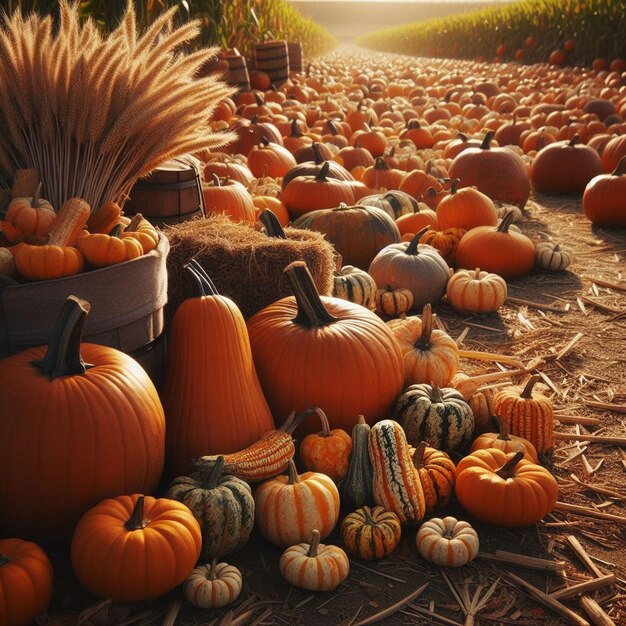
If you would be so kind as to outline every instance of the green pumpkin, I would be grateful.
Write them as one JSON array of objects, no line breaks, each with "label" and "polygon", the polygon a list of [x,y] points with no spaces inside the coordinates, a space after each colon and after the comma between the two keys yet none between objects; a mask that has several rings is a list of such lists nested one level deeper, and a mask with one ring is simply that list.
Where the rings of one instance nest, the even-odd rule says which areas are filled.
[{"label": "green pumpkin", "polygon": [[422,441],[426,441],[429,446],[446,452],[457,450],[469,443],[474,429],[474,416],[471,408],[456,389],[450,388],[439,389],[436,385],[415,384],[408,387],[399,398],[395,409],[394,418],[403,426],[409,443],[416,447]]},{"label": "green pumpkin", "polygon": [[346,476],[339,482],[338,486],[342,505],[348,510],[353,511],[361,507],[374,505],[373,486],[373,470],[368,450],[368,441],[371,427],[365,421],[364,416],[359,416],[359,422],[353,426],[351,435],[352,439],[352,451]]},{"label": "green pumpkin", "polygon": [[210,469],[193,473],[189,476],[177,477],[170,486],[164,497],[180,501],[190,509],[200,524],[202,530],[203,542],[202,555],[209,559],[221,557],[239,549],[247,543],[254,524],[255,516],[255,504],[249,484],[239,478],[223,473],[224,457],[220,455]]},{"label": "green pumpkin", "polygon": [[345,265],[338,271],[334,271],[334,281],[333,296],[341,298],[363,306],[369,309],[373,309],[375,305],[374,300],[375,294],[377,290],[377,286],[373,278],[365,271],[350,265]]}]

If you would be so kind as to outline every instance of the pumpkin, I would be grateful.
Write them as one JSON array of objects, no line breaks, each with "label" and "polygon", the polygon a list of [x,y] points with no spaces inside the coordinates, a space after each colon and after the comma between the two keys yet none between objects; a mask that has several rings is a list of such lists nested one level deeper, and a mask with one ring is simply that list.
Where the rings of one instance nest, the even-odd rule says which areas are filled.
[{"label": "pumpkin", "polygon": [[402,523],[409,522],[419,522],[425,515],[425,503],[423,490],[418,476],[414,469],[406,436],[404,431],[400,424],[394,420],[386,419],[375,424],[370,431],[368,447],[373,470],[373,493],[375,503],[396,514]]},{"label": "pumpkin", "polygon": [[524,386],[513,386],[499,390],[496,394],[493,402],[494,412],[506,419],[511,433],[524,438],[531,442],[540,453],[551,449],[553,445],[554,422],[552,401],[542,393],[536,392],[533,397],[533,386],[542,378],[537,375],[531,377]]},{"label": "pumpkin", "polygon": [[205,164],[203,172],[205,180],[209,181],[213,180],[212,176],[215,175],[221,179],[227,179],[237,181],[247,187],[252,183],[254,176],[247,166],[245,157],[241,155],[237,157],[221,153],[218,153]]},{"label": "pumpkin", "polygon": [[626,155],[619,162],[612,174],[605,174],[594,177],[585,188],[582,200],[582,207],[586,217],[594,224],[604,227],[612,227],[622,228],[626,227]]},{"label": "pumpkin", "polygon": [[191,469],[191,459],[202,455],[227,454],[245,448],[274,428],[274,421],[260,385],[254,365],[246,326],[241,312],[233,301],[219,294],[200,265],[196,261],[185,268],[192,279],[196,293],[177,309],[172,321],[168,338],[168,350],[165,380],[161,394],[167,420],[166,455],[168,476],[186,475]]},{"label": "pumpkin", "polygon": [[401,538],[401,525],[400,520],[396,514],[379,506],[371,507],[365,506],[346,515],[341,525],[341,539],[350,553],[363,560],[369,561],[382,559],[392,553],[397,547]]},{"label": "pumpkin", "polygon": [[409,311],[413,306],[413,294],[410,290],[402,288],[396,289],[387,286],[386,288],[376,290],[374,300],[377,313],[391,317],[397,317]]},{"label": "pumpkin", "polygon": [[370,427],[366,422],[362,414],[360,415],[357,423],[353,426],[351,435],[352,443],[352,450],[346,475],[338,484],[342,505],[350,511],[366,505],[373,505],[373,470],[371,461],[369,457],[368,446]]},{"label": "pumpkin", "polygon": [[527,166],[519,155],[509,148],[494,147],[490,145],[494,132],[490,130],[486,135],[480,147],[471,147],[464,150],[454,157],[449,169],[449,176],[453,181],[456,177],[460,179],[459,187],[467,187],[474,186],[494,201],[508,202],[523,209],[530,194],[530,184]]},{"label": "pumpkin", "polygon": [[22,234],[19,229],[12,224],[4,220],[0,220],[0,247],[9,246],[16,244],[23,240]]},{"label": "pumpkin", "polygon": [[184,582],[183,587],[185,598],[194,606],[200,608],[220,608],[232,603],[239,597],[243,583],[241,571],[234,566],[224,562],[218,563],[215,558],[210,565],[204,565],[194,568]]},{"label": "pumpkin", "polygon": [[548,242],[544,242],[536,245],[536,265],[541,269],[549,271],[563,271],[572,263],[572,255],[566,250],[561,249],[560,244],[555,244]]},{"label": "pumpkin", "polygon": [[377,285],[387,285],[393,289],[406,288],[412,292],[414,298],[413,307],[420,308],[429,303],[435,303],[443,297],[449,275],[449,266],[434,247],[418,243],[424,231],[419,231],[410,242],[403,242],[389,245],[382,249],[371,262],[368,272],[374,279]]},{"label": "pumpkin", "polygon": [[420,239],[420,243],[434,247],[437,250],[448,265],[453,266],[455,261],[456,252],[458,245],[466,230],[458,228],[449,228],[440,231],[430,229],[425,232]]},{"label": "pumpkin", "polygon": [[392,331],[397,340],[403,355],[405,364],[405,386],[418,383],[433,382],[440,386],[446,386],[451,381],[457,370],[459,362],[459,352],[455,341],[444,331],[437,329],[433,330],[433,318],[430,303],[424,306],[421,320],[417,317],[409,317],[395,322],[392,326]]},{"label": "pumpkin", "polygon": [[46,200],[39,197],[42,185],[40,182],[33,197],[14,197],[9,204],[5,216],[6,221],[18,228],[24,234],[31,234],[37,236],[45,236],[49,231],[53,223],[56,218],[56,214],[51,204]]},{"label": "pumpkin", "polygon": [[280,132],[276,126],[270,122],[266,121],[262,122],[254,115],[251,120],[241,118],[231,129],[237,133],[237,139],[235,142],[228,144],[227,149],[230,154],[239,155],[247,155],[253,147],[259,144],[263,139],[282,145],[282,137]]},{"label": "pumpkin", "polygon": [[[312,406],[323,406],[331,427],[349,431],[362,413],[369,424],[383,418],[391,410],[404,381],[404,364],[400,350],[392,333],[375,313],[361,306],[338,298],[319,296],[305,263],[296,261],[284,269],[295,295],[277,301],[258,312],[247,321],[254,360],[262,387],[274,416],[286,415],[292,410],[301,411]],[[318,432],[318,424],[311,418],[303,423],[303,432]]]},{"label": "pumpkin", "polygon": [[414,448],[410,448],[410,453],[412,457],[413,465],[420,481],[424,494],[426,510],[426,514],[431,514],[446,507],[449,503],[454,492],[455,465],[448,455],[444,452],[430,446],[423,440]]},{"label": "pumpkin", "polygon": [[509,229],[513,219],[513,213],[507,213],[498,227],[483,226],[475,228],[465,234],[459,244],[456,254],[456,265],[460,268],[469,269],[480,268],[484,271],[497,274],[505,279],[527,276],[533,269],[535,262],[535,245],[527,236]]},{"label": "pumpkin", "polygon": [[323,152],[329,148],[323,144],[315,142],[310,146],[305,149],[297,151],[294,155],[298,164],[294,167],[283,177],[282,184],[283,191],[294,178],[305,176],[317,176],[324,167],[326,170],[325,177],[346,181],[351,181],[355,179],[348,170],[336,161],[330,160],[333,156],[332,152]]},{"label": "pumpkin", "polygon": [[74,533],[71,544],[71,560],[74,573],[81,585],[91,593],[118,602],[131,602],[156,598],[164,594],[184,581],[194,568],[200,554],[202,543],[200,526],[191,512],[184,504],[173,500],[133,494],[105,500],[87,511],[81,519]]},{"label": "pumpkin", "polygon": [[425,204],[420,202],[415,201],[416,207],[414,212],[403,214],[395,220],[401,235],[415,234],[426,227],[430,227],[431,230],[436,230],[439,228],[436,213]]},{"label": "pumpkin", "polygon": [[333,281],[333,296],[347,300],[354,303],[359,304],[369,309],[373,309],[375,305],[375,295],[377,291],[377,287],[375,282],[371,276],[365,271],[351,265],[345,265],[334,272]]},{"label": "pumpkin", "polygon": [[349,560],[345,552],[337,546],[320,544],[320,532],[314,529],[310,536],[309,543],[300,543],[288,546],[281,556],[279,563],[279,569],[283,577],[292,585],[312,591],[333,591],[348,577],[350,569]]},{"label": "pumpkin", "polygon": [[53,587],[53,567],[48,557],[41,547],[34,543],[15,538],[0,539],[0,623],[7,626],[27,626],[46,609],[52,597]]},{"label": "pumpkin", "polygon": [[321,419],[322,429],[319,433],[306,435],[300,444],[299,455],[303,466],[307,471],[320,472],[330,476],[336,483],[347,474],[352,445],[351,436],[345,431],[341,429],[335,429],[331,430],[325,413],[319,408],[312,409]]},{"label": "pumpkin", "polygon": [[455,310],[460,313],[476,313],[481,314],[495,312],[503,305],[507,297],[507,285],[505,280],[499,275],[477,269],[473,270],[458,269],[449,279],[446,290],[446,296],[448,301]]},{"label": "pumpkin", "polygon": [[122,209],[116,202],[108,202],[95,210],[91,213],[87,221],[87,228],[90,233],[98,233],[107,234],[117,225],[122,217]]},{"label": "pumpkin", "polygon": [[[623,134],[618,134],[610,139],[605,146],[601,156],[602,163],[604,171],[609,172],[613,171],[618,166],[619,162],[626,154],[626,140]],[[623,111],[623,106],[621,108]]]},{"label": "pumpkin", "polygon": [[416,547],[423,558],[438,565],[446,567],[457,567],[465,565],[476,557],[479,551],[479,539],[477,533],[468,522],[461,521],[449,516],[444,518],[433,518],[422,524],[419,529],[416,538]]},{"label": "pumpkin", "polygon": [[467,230],[480,226],[495,226],[497,222],[496,208],[490,197],[473,187],[466,187],[459,189],[460,180],[456,178],[452,182],[449,195],[443,198],[438,204],[436,210],[437,220],[441,230],[452,228]]},{"label": "pumpkin", "polygon": [[238,478],[224,473],[224,457],[220,456],[211,467],[202,466],[190,476],[184,476],[176,478],[165,493],[165,497],[182,502],[190,509],[201,526],[203,542],[202,555],[210,559],[223,556],[239,549],[247,543],[254,524],[255,505],[250,486],[244,481]]},{"label": "pumpkin", "polygon": [[225,214],[232,220],[236,222],[244,222],[253,225],[256,220],[256,212],[252,197],[244,185],[228,177],[221,179],[213,173],[210,183],[203,183],[202,187],[205,211],[208,216],[212,213]]},{"label": "pumpkin", "polygon": [[147,219],[143,218],[142,213],[137,213],[132,218],[129,224],[123,229],[122,238],[132,238],[137,240],[142,246],[143,254],[146,254],[157,247],[159,240],[159,234],[157,230]]},{"label": "pumpkin", "polygon": [[382,157],[374,155],[376,158],[374,165],[368,167],[364,170],[362,180],[370,189],[398,189],[401,180],[405,173],[398,169],[390,168]]},{"label": "pumpkin", "polygon": [[491,448],[475,451],[461,460],[457,466],[455,489],[457,499],[466,510],[480,520],[499,526],[510,527],[519,527],[528,526],[539,521],[554,508],[558,495],[558,485],[556,480],[548,470],[523,458],[524,453],[519,451],[508,454],[498,449]]},{"label": "pumpkin", "polygon": [[537,452],[533,444],[526,439],[509,434],[509,428],[507,420],[498,415],[495,416],[498,423],[499,429],[499,433],[490,432],[484,433],[475,439],[471,447],[471,452],[481,449],[496,448],[506,453],[515,452],[519,450],[524,451],[524,457],[534,463],[538,463],[538,457]]},{"label": "pumpkin", "polygon": [[280,225],[284,227],[289,224],[290,220],[287,210],[283,202],[276,197],[267,195],[253,195],[253,201],[257,214],[257,221],[261,221],[260,218],[264,211],[271,211],[276,217]]},{"label": "pumpkin", "polygon": [[53,280],[80,273],[84,267],[84,258],[80,251],[72,247],[51,244],[47,245],[32,245],[24,244],[17,251],[15,255],[16,268],[23,277],[33,281],[48,280]]},{"label": "pumpkin", "polygon": [[566,194],[571,193],[582,193],[591,179],[603,173],[602,162],[597,152],[592,148],[580,142],[580,137],[576,135],[569,141],[558,141],[545,146],[537,154],[533,160],[530,172],[530,179],[535,190],[544,193]]},{"label": "pumpkin", "polygon": [[259,145],[252,147],[247,156],[247,161],[248,167],[255,177],[268,176],[275,178],[283,177],[288,172],[297,165],[297,163],[291,152],[286,148],[281,145],[271,142],[263,138]]},{"label": "pumpkin", "polygon": [[143,248],[141,243],[135,238],[122,236],[122,227],[119,223],[110,234],[91,234],[81,239],[78,243],[78,248],[88,263],[96,267],[104,267],[138,258],[143,255]]},{"label": "pumpkin", "polygon": [[492,408],[492,402],[493,394],[492,390],[485,389],[485,390],[474,392],[467,401],[473,413],[475,422],[474,435],[486,432],[491,428],[493,411]]},{"label": "pumpkin", "polygon": [[395,220],[404,215],[410,215],[419,210],[418,201],[407,193],[395,189],[385,193],[368,195],[360,199],[357,203],[358,205],[373,206],[382,209],[391,217]]},{"label": "pumpkin", "polygon": [[161,404],[154,385],[142,367],[129,356],[113,348],[81,342],[82,331],[89,304],[70,295],[64,303],[48,346],[36,347],[0,360],[0,381],[3,391],[0,437],[0,492],[0,526],[6,533],[19,531],[30,536],[64,537],[71,532],[83,513],[104,498],[139,490],[148,491],[155,489],[163,469],[165,438],[165,421]]},{"label": "pumpkin", "polygon": [[325,474],[314,472],[306,472],[299,475],[293,461],[289,460],[287,475],[281,475],[263,482],[258,486],[254,494],[256,509],[255,515],[258,528],[269,541],[279,546],[287,546],[297,542],[306,540],[314,529],[318,529],[322,539],[328,536],[338,522],[340,502],[338,489],[332,479]]},{"label": "pumpkin", "polygon": [[293,227],[317,231],[323,233],[341,256],[345,264],[355,266],[361,269],[366,270],[377,253],[386,246],[400,241],[400,234],[393,219],[382,210],[375,207],[357,206],[348,206],[342,203],[338,207],[311,211],[294,220]]},{"label": "pumpkin", "polygon": [[409,443],[416,446],[423,440],[430,446],[445,451],[458,450],[468,443],[474,430],[474,418],[469,406],[457,390],[450,388],[440,388],[435,384],[416,384],[408,387],[399,398],[393,415],[403,426]]}]

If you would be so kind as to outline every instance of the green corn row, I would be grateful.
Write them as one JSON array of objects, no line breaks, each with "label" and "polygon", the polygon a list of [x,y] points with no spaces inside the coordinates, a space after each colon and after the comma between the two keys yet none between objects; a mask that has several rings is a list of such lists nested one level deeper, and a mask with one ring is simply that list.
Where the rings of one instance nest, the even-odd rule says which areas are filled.
[{"label": "green corn row", "polygon": [[[509,5],[487,8],[463,14],[423,21],[365,34],[357,40],[359,44],[376,50],[414,55],[464,59],[495,58],[498,46],[506,46],[505,60],[513,60],[516,49],[524,49],[528,62],[545,62],[553,50],[561,49],[565,41],[572,39],[575,43],[575,51],[568,53],[567,63],[577,65],[589,65],[596,58],[626,58],[626,0],[523,0]],[[524,42],[529,37],[533,37],[536,43],[530,48],[524,48]]]}]

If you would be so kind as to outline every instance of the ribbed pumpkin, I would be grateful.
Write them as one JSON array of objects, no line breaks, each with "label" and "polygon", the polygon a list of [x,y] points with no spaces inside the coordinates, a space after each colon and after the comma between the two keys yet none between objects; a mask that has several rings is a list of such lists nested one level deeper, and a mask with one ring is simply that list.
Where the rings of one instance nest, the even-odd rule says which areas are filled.
[{"label": "ribbed pumpkin", "polygon": [[361,305],[369,309],[373,309],[375,305],[375,296],[377,289],[375,281],[366,271],[351,265],[345,265],[334,272],[333,283],[333,296]]},{"label": "ribbed pumpkin", "polygon": [[110,234],[89,234],[79,240],[77,246],[87,262],[95,267],[105,267],[137,258],[143,255],[143,245],[135,238],[122,236],[122,226],[119,224],[114,227]]},{"label": "ribbed pumpkin", "polygon": [[121,496],[103,501],[85,513],[81,519],[72,538],[71,557],[74,574],[82,586],[95,595],[118,602],[132,602],[157,598],[183,582],[193,569],[200,554],[202,542],[200,526],[189,509],[181,503],[173,500],[133,494]]},{"label": "ribbed pumpkin", "polygon": [[558,483],[548,470],[523,458],[524,453],[520,451],[507,454],[500,450],[490,448],[476,451],[465,457],[457,464],[455,491],[460,504],[470,513],[481,520],[495,525],[507,527],[519,527],[528,526],[539,521],[554,508],[558,495]]},{"label": "ribbed pumpkin", "polygon": [[252,197],[244,185],[235,180],[228,178],[220,179],[217,175],[212,174],[210,183],[204,183],[202,188],[206,214],[217,213],[226,215],[235,222],[245,222],[252,225],[256,222],[256,212]]},{"label": "ribbed pumpkin", "polygon": [[364,170],[362,180],[370,189],[389,189],[393,190],[398,189],[401,180],[405,173],[402,170],[390,168],[381,156],[377,156],[374,165],[368,167]]},{"label": "ribbed pumpkin", "polygon": [[143,368],[129,356],[113,348],[81,342],[82,328],[89,309],[89,303],[70,296],[63,305],[48,346],[40,346],[0,360],[0,383],[2,390],[2,418],[0,422],[0,527],[5,534],[20,532],[23,536],[68,537],[84,511],[104,498],[141,489],[148,492],[156,488],[163,469],[165,438],[165,422],[162,406],[153,384]]},{"label": "ribbed pumpkin", "polygon": [[563,271],[571,264],[573,257],[569,251],[562,249],[558,243],[544,242],[536,245],[536,265],[541,269],[549,271]]},{"label": "ribbed pumpkin", "polygon": [[[346,181],[353,181],[354,178],[349,171],[336,161],[328,160],[332,158],[332,153],[321,153],[325,148],[324,144],[314,142],[310,148],[306,148],[306,158],[299,158],[302,151],[298,150],[295,155],[298,164],[293,168],[283,177],[282,184],[283,191],[291,181],[297,177],[310,176],[316,177],[325,168],[325,177]],[[314,157],[309,161],[309,156]]]},{"label": "ribbed pumpkin", "polygon": [[405,364],[405,386],[421,383],[432,382],[443,387],[449,384],[457,370],[459,362],[459,356],[457,344],[446,332],[438,329],[433,330],[433,318],[430,303],[424,307],[421,321],[418,317],[409,317],[395,322],[391,325],[392,331],[397,340],[403,355]]},{"label": "ribbed pumpkin", "polygon": [[403,288],[398,289],[386,288],[376,290],[374,299],[377,313],[391,317],[397,317],[409,311],[413,306],[413,295],[411,291]]},{"label": "ribbed pumpkin", "polygon": [[255,516],[255,505],[250,486],[246,482],[224,472],[224,457],[220,455],[212,467],[206,467],[188,476],[179,477],[173,480],[164,497],[182,502],[190,509],[201,526],[203,543],[202,548],[202,556],[211,559],[221,557],[239,549],[247,543],[254,524]]},{"label": "ribbed pumpkin", "polygon": [[234,566],[224,562],[217,563],[215,558],[211,564],[196,567],[184,581],[183,590],[186,599],[195,606],[201,608],[219,608],[232,603],[238,598],[242,588],[242,573]]},{"label": "ribbed pumpkin", "polygon": [[519,155],[509,148],[491,147],[490,143],[494,135],[494,131],[489,131],[480,147],[471,147],[460,152],[453,160],[449,169],[449,175],[451,179],[460,178],[460,187],[474,186],[494,201],[510,203],[523,208],[527,201],[530,194],[530,182],[526,165]]},{"label": "ribbed pumpkin", "polygon": [[290,459],[287,475],[278,476],[261,483],[254,492],[256,522],[263,536],[276,545],[287,546],[299,541],[306,541],[314,529],[318,530],[322,538],[328,536],[334,528],[338,520],[340,507],[339,493],[335,484],[327,475],[315,472],[308,472],[298,475],[294,462]]},{"label": "ribbed pumpkin", "polygon": [[496,417],[499,428],[499,433],[490,432],[484,433],[475,439],[471,447],[471,452],[481,449],[496,448],[506,453],[515,452],[519,450],[525,452],[523,457],[537,464],[538,458],[537,452],[533,444],[526,439],[514,435],[510,435],[508,423],[506,419],[498,415]]},{"label": "ribbed pumpkin", "polygon": [[411,233],[414,234],[429,226],[431,230],[437,230],[439,227],[435,211],[429,208],[426,204],[415,201],[416,207],[414,212],[403,214],[395,220],[401,235],[407,235]]},{"label": "ribbed pumpkin", "polygon": [[505,388],[496,393],[493,403],[495,413],[506,419],[511,433],[517,436],[525,438],[533,444],[538,452],[545,452],[553,447],[553,440],[554,422],[552,401],[542,393],[537,392],[533,395],[533,387],[541,378],[537,376],[532,376],[525,385]]},{"label": "ribbed pumpkin", "polygon": [[365,421],[364,417],[360,414],[359,421],[353,426],[351,435],[352,443],[352,450],[346,475],[338,484],[342,505],[350,511],[366,505],[373,505],[373,471],[371,461],[369,457],[368,446],[370,427]]},{"label": "ribbed pumpkin", "polygon": [[587,185],[583,194],[582,205],[585,215],[592,223],[603,227],[622,228],[626,227],[626,155],[620,161],[612,174],[605,174],[594,177]]},{"label": "ribbed pumpkin", "polygon": [[53,223],[56,218],[56,214],[51,204],[46,200],[39,197],[42,185],[40,182],[33,197],[14,197],[9,204],[7,210],[5,219],[25,234],[27,233],[38,236],[45,236],[49,231]]},{"label": "ribbed pumpkin", "polygon": [[417,384],[408,387],[400,397],[395,409],[394,416],[404,428],[408,442],[415,446],[424,440],[429,446],[445,451],[451,451],[459,449],[469,442],[474,428],[474,419],[470,408],[459,392],[451,388],[440,389],[437,385]]},{"label": "ribbed pumpkin", "polygon": [[344,551],[337,546],[320,544],[320,534],[317,530],[313,530],[307,544],[303,542],[295,545],[290,545],[283,553],[279,562],[279,569],[283,577],[294,586],[313,591],[331,591],[335,589],[348,577],[350,569],[349,560]]},{"label": "ribbed pumpkin", "polygon": [[457,567],[462,566],[475,558],[479,550],[479,539],[477,533],[468,522],[460,521],[453,517],[433,518],[421,525],[416,537],[416,547],[423,558],[438,565],[446,567]]},{"label": "ribbed pumpkin", "polygon": [[419,210],[419,206],[417,200],[407,193],[396,190],[392,190],[385,193],[369,195],[362,198],[358,201],[358,205],[373,206],[382,209],[395,220],[404,215],[410,215]]},{"label": "ribbed pumpkin", "polygon": [[341,530],[342,540],[350,553],[363,560],[379,560],[392,553],[398,546],[401,536],[401,524],[397,515],[380,506],[371,507],[365,506],[347,514],[342,523]]},{"label": "ribbed pumpkin", "polygon": [[410,447],[410,452],[415,470],[419,478],[424,494],[426,509],[426,514],[431,514],[446,507],[449,503],[454,492],[455,470],[455,464],[446,453],[430,446],[423,440],[414,448]]},{"label": "ribbed pumpkin", "polygon": [[420,243],[431,246],[437,250],[449,266],[454,266],[457,248],[460,240],[467,231],[459,228],[448,228],[441,231],[430,229],[425,232],[420,239]]},{"label": "ribbed pumpkin", "polygon": [[345,204],[341,204],[333,209],[323,209],[309,212],[295,220],[293,224],[293,228],[301,228],[322,232],[341,256],[345,265],[352,265],[366,270],[377,253],[386,246],[400,241],[400,234],[394,220],[381,209],[374,207],[358,206],[349,206]]},{"label": "ribbed pumpkin", "polygon": [[505,279],[521,277],[528,275],[534,267],[535,259],[535,245],[527,236],[509,229],[515,214],[509,211],[503,219],[499,226],[495,228],[486,226],[478,227],[467,232],[460,241],[456,254],[456,263],[457,267],[471,270],[475,268],[480,268],[485,271],[497,274]]},{"label": "ribbed pumpkin", "polygon": [[[300,411],[312,406],[323,407],[331,426],[349,431],[361,413],[370,424],[385,417],[391,410],[404,381],[404,364],[400,350],[392,333],[376,314],[359,305],[336,298],[320,296],[304,262],[294,262],[284,270],[295,294],[267,306],[247,321],[254,359],[263,390],[274,415],[286,415],[292,410]],[[319,422],[311,417],[302,430],[317,433]]]},{"label": "ribbed pumpkin", "polygon": [[228,298],[219,295],[199,264],[195,263],[187,267],[197,294],[183,302],[174,315],[169,333],[167,367],[162,397],[167,421],[166,464],[168,477],[185,475],[192,469],[191,458],[214,454],[225,454],[243,449],[274,428],[274,422],[256,374],[244,319],[236,304]]},{"label": "ribbed pumpkin", "polygon": [[53,567],[48,557],[41,547],[34,543],[15,538],[0,539],[0,623],[4,626],[26,626],[32,623],[33,619],[46,609],[52,597],[53,589]]},{"label": "ribbed pumpkin", "polygon": [[458,178],[452,181],[449,195],[443,198],[437,206],[436,211],[437,218],[440,229],[456,228],[464,230],[469,230],[478,226],[495,226],[497,222],[496,208],[491,198],[472,186],[459,189],[460,180]]},{"label": "ribbed pumpkin", "polygon": [[423,490],[418,476],[414,469],[408,443],[403,429],[399,423],[393,420],[386,419],[377,423],[371,428],[369,438],[369,454],[373,469],[373,491],[375,503],[396,514],[402,523],[409,522],[419,522],[425,515],[425,503]]},{"label": "ribbed pumpkin", "polygon": [[402,288],[407,288],[413,293],[414,299],[413,306],[418,309],[429,303],[436,303],[443,297],[449,275],[449,269],[447,264],[436,249],[423,244],[419,244],[419,240],[424,233],[420,230],[410,242],[403,242],[387,246],[381,250],[371,262],[368,272],[374,279],[377,285],[387,285],[393,289]]},{"label": "ribbed pumpkin", "polygon": [[259,145],[252,147],[247,156],[247,163],[250,170],[255,177],[268,176],[275,178],[283,177],[288,172],[297,165],[296,161],[290,151],[281,145],[262,139]]},{"label": "ribbed pumpkin", "polygon": [[481,270],[477,267],[474,271],[459,269],[449,279],[446,290],[446,296],[448,301],[455,310],[460,313],[488,313],[497,311],[504,303],[507,297],[507,285],[505,280],[499,275]]},{"label": "ribbed pumpkin", "polygon": [[626,154],[626,137],[622,134],[615,136],[608,141],[602,153],[602,162],[604,171],[609,172],[613,171],[618,166],[619,162]]}]

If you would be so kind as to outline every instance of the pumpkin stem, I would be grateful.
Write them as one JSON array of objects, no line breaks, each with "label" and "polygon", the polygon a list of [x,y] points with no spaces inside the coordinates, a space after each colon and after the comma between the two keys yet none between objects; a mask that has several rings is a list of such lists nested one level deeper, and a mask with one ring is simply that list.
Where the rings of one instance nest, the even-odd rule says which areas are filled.
[{"label": "pumpkin stem", "polygon": [[213,557],[210,568],[207,575],[207,580],[213,581],[216,580],[217,576],[217,557]]},{"label": "pumpkin stem", "polygon": [[490,148],[490,144],[495,134],[495,132],[493,131],[489,131],[485,136],[483,141],[480,146],[481,151],[482,150],[489,150]]},{"label": "pumpkin stem", "polygon": [[498,423],[499,429],[499,433],[497,439],[504,441],[510,441],[510,431],[508,421],[507,419],[500,415],[496,415],[495,417]]},{"label": "pumpkin stem", "polygon": [[507,462],[494,473],[505,480],[509,478],[514,478],[516,474],[515,473],[515,468],[519,462],[524,456],[524,452],[519,450],[518,450]]},{"label": "pumpkin stem", "polygon": [[334,136],[338,135],[338,130],[334,122],[330,117],[327,121],[327,126],[330,131],[330,133]]},{"label": "pumpkin stem", "polygon": [[320,142],[313,142],[311,146],[313,153],[314,159],[314,163],[317,165],[324,163],[325,159],[321,153]]},{"label": "pumpkin stem", "polygon": [[430,303],[428,303],[423,307],[422,318],[422,326],[420,338],[414,344],[416,348],[423,350],[427,350],[430,348],[430,344],[433,327],[433,323],[432,308]]},{"label": "pumpkin stem", "polygon": [[475,268],[475,272],[474,277],[475,280],[479,280],[480,278],[480,272],[481,272],[480,268]]},{"label": "pumpkin stem", "polygon": [[526,399],[532,399],[532,392],[534,385],[542,378],[538,375],[533,375],[529,380],[520,395],[521,398]]},{"label": "pumpkin stem", "polygon": [[121,238],[122,232],[122,224],[118,223],[111,230],[108,234],[110,237]]},{"label": "pumpkin stem", "polygon": [[324,162],[315,178],[316,182],[326,182],[328,176],[330,165],[329,161],[324,161]]},{"label": "pumpkin stem", "polygon": [[130,531],[139,530],[144,528],[148,525],[148,521],[144,517],[144,496],[140,494],[135,504],[131,516],[124,524],[125,528]]},{"label": "pumpkin stem", "polygon": [[297,324],[301,324],[309,328],[321,327],[339,320],[328,312],[321,299],[309,270],[304,261],[294,261],[283,270],[291,284],[297,304],[298,312],[293,322]]},{"label": "pumpkin stem", "polygon": [[319,417],[321,424],[323,430],[317,435],[325,438],[328,437],[332,437],[332,436],[328,419],[324,411],[318,407],[310,409],[309,413],[314,413]]},{"label": "pumpkin stem", "polygon": [[284,432],[288,434],[292,434],[295,429],[299,426],[304,419],[310,415],[311,411],[312,410],[308,409],[296,416],[296,412],[292,411],[288,418],[285,421],[277,430],[277,432]]},{"label": "pumpkin stem", "polygon": [[431,381],[431,395],[433,404],[440,403],[444,402],[443,401],[443,397],[441,391],[441,390],[435,382]]},{"label": "pumpkin stem", "polygon": [[426,441],[421,441],[415,449],[412,462],[415,468],[419,468],[423,466],[423,459],[425,451],[428,445]]},{"label": "pumpkin stem", "polygon": [[389,168],[385,160],[381,157],[376,157],[374,168],[376,170],[380,170],[384,171],[389,170]]},{"label": "pumpkin stem", "polygon": [[212,172],[211,174],[212,184],[216,187],[222,186],[220,184],[220,180],[216,173]]},{"label": "pumpkin stem", "polygon": [[554,245],[552,252],[559,252],[560,250],[560,244],[558,243]]},{"label": "pumpkin stem", "polygon": [[259,216],[259,220],[265,228],[266,234],[268,237],[287,240],[287,238],[283,229],[275,214],[269,209],[265,209]]},{"label": "pumpkin stem", "polygon": [[40,206],[40,196],[42,189],[42,185],[44,184],[40,180],[36,189],[35,194],[32,200],[31,206],[34,208],[39,208]]},{"label": "pumpkin stem", "polygon": [[32,365],[38,368],[43,375],[47,375],[52,379],[63,376],[84,374],[91,365],[84,362],[80,353],[80,348],[84,323],[90,308],[89,303],[75,296],[69,296],[63,304],[50,340],[46,354],[42,359],[31,361]]},{"label": "pumpkin stem", "polygon": [[626,173],[626,155],[624,155],[620,160],[617,165],[613,173],[611,174],[614,176],[620,176]]},{"label": "pumpkin stem", "polygon": [[287,484],[292,485],[300,482],[299,476],[293,459],[289,459],[288,464],[288,480]]},{"label": "pumpkin stem", "polygon": [[569,142],[568,147],[573,147],[580,143],[581,141],[581,139],[579,135],[577,134],[575,134],[571,139]]},{"label": "pumpkin stem", "polygon": [[198,471],[194,473],[203,484],[203,488],[208,490],[216,488],[224,471],[225,462],[225,458],[222,454],[212,459],[213,463],[200,465]]},{"label": "pumpkin stem", "polygon": [[136,213],[132,218],[129,224],[124,228],[124,232],[136,232],[140,224],[143,219],[143,215],[140,213]]},{"label": "pumpkin stem", "polygon": [[513,221],[515,213],[513,210],[509,210],[505,215],[498,227],[497,226],[496,232],[508,233],[510,227]]},{"label": "pumpkin stem", "polygon": [[415,234],[414,238],[410,242],[405,252],[409,255],[418,255],[418,247],[419,241],[426,231],[430,229],[430,226],[426,226]]},{"label": "pumpkin stem", "polygon": [[357,424],[362,425],[366,424],[367,423],[364,416],[363,414],[359,415],[357,419],[358,419]]},{"label": "pumpkin stem", "polygon": [[312,532],[309,549],[307,553],[307,557],[311,557],[313,558],[317,557],[317,552],[319,545],[320,539],[320,535],[319,531],[315,529]]},{"label": "pumpkin stem", "polygon": [[452,182],[450,188],[450,195],[453,195],[457,193],[457,190],[460,183],[461,182],[459,178],[455,178]]},{"label": "pumpkin stem", "polygon": [[303,136],[303,134],[298,124],[298,122],[297,118],[294,118],[291,123],[291,136],[294,137],[298,138]]},{"label": "pumpkin stem", "polygon": [[185,265],[183,269],[186,270],[193,281],[194,297],[213,296],[218,296],[219,293],[215,285],[200,263],[195,258]]},{"label": "pumpkin stem", "polygon": [[376,522],[373,518],[371,512],[371,510],[369,506],[366,505],[362,507],[362,508],[365,520],[365,524],[369,525],[370,526],[376,526]]}]

